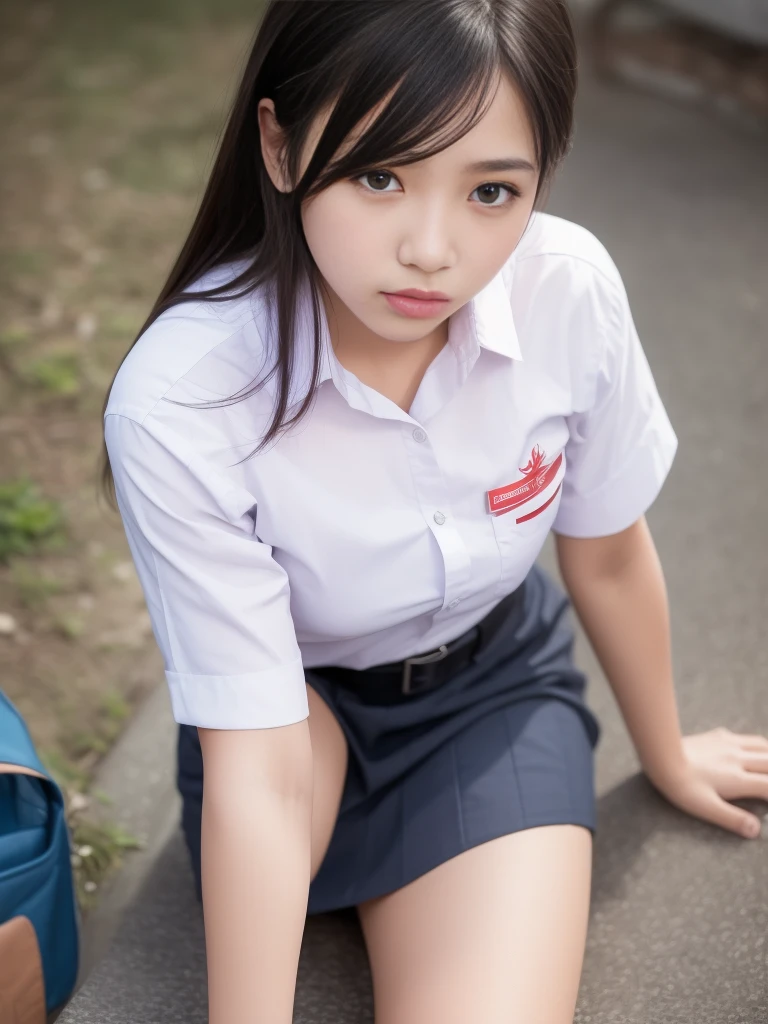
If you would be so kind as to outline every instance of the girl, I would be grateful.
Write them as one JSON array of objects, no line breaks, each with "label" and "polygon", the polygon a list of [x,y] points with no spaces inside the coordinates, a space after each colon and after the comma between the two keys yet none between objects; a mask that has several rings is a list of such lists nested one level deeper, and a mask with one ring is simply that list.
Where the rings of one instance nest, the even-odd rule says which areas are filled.
[{"label": "girl", "polygon": [[179,775],[185,830],[204,906],[211,1024],[289,1024],[305,914],[356,906],[372,966],[376,1024],[570,1023],[576,1003],[588,920],[595,813],[593,759],[601,728],[585,702],[585,679],[573,664],[567,597],[533,564],[552,528],[563,578],[620,704],[645,773],[672,804],[697,817],[747,836],[758,820],[726,799],[766,794],[768,739],[720,730],[682,738],[674,699],[664,581],[644,517],[668,473],[677,444],[638,339],[619,272],[600,242],[583,228],[540,211],[553,171],[569,147],[575,84],[575,45],[564,0],[281,0],[267,6],[196,222],[145,326],[117,374],[105,405],[106,444],[119,506],[164,661],[179,738]]}]

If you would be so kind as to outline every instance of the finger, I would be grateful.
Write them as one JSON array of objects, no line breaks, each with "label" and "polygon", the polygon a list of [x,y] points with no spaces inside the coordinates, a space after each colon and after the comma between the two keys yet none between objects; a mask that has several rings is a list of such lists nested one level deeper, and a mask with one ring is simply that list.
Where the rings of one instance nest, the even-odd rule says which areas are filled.
[{"label": "finger", "polygon": [[754,815],[737,807],[716,795],[709,809],[711,815],[710,820],[727,830],[748,838],[755,838],[760,834],[762,821]]},{"label": "finger", "polygon": [[768,802],[768,776],[762,773],[758,773],[745,771],[738,774],[742,784],[738,792],[738,797],[733,793],[728,794],[729,798],[742,799],[758,798]]},{"label": "finger", "polygon": [[742,748],[757,751],[768,751],[768,737],[757,734],[737,734],[737,739]]},{"label": "finger", "polygon": [[742,766],[747,772],[768,773],[768,753],[762,754],[750,753],[742,756]]}]

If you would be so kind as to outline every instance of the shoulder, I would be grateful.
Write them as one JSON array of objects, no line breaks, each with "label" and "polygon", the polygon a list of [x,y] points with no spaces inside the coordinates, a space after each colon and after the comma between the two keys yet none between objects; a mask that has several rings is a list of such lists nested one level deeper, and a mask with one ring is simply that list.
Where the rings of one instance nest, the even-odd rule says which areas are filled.
[{"label": "shoulder", "polygon": [[553,267],[561,268],[563,279],[570,278],[575,288],[602,281],[610,287],[620,286],[622,282],[617,266],[604,244],[588,229],[576,223],[548,213],[536,212],[532,218],[528,228],[516,248],[513,260],[515,269],[525,266],[525,271],[531,275],[551,275]]},{"label": "shoulder", "polygon": [[628,315],[628,301],[623,279],[614,260],[603,243],[587,228],[554,215],[539,212],[534,215],[507,268],[508,285],[516,323],[525,324],[535,332],[538,325],[550,331],[553,315],[561,325],[569,324],[571,331],[585,332],[585,342],[596,333],[609,336]]},{"label": "shoulder", "polygon": [[[258,290],[243,296],[216,301],[192,299],[176,305],[163,313],[151,324],[127,353],[115,376],[106,404],[105,415],[118,414],[141,423],[152,417],[163,400],[198,402],[228,397],[250,383],[260,368],[259,355],[263,355],[261,323],[263,311],[263,297]],[[234,273],[231,268],[221,268],[198,280],[192,290],[201,291],[223,282]]]},{"label": "shoulder", "polygon": [[573,357],[584,358],[589,353],[596,358],[596,349],[622,333],[630,314],[625,286],[617,265],[603,243],[588,229],[562,218],[540,212],[535,214],[506,269],[510,297],[515,323],[521,334],[521,344],[532,350],[561,354],[566,347]]},{"label": "shoulder", "polygon": [[576,406],[586,405],[594,395],[598,373],[608,360],[620,361],[634,330],[626,291],[619,269],[604,244],[589,230],[575,223],[549,214],[536,213],[507,267],[510,303],[524,361],[532,368],[560,381],[571,393]]}]

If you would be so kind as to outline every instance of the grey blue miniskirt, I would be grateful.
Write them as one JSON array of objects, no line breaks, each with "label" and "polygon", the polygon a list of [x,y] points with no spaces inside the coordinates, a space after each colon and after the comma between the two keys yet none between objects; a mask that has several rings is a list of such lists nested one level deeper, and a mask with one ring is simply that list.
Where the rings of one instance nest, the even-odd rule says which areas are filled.
[{"label": "grey blue miniskirt", "polygon": [[[573,665],[573,635],[567,597],[540,567],[534,566],[526,579],[523,598],[475,661],[435,690],[403,697],[401,703],[372,704],[363,694],[334,682],[327,668],[322,676],[306,668],[306,679],[332,709],[349,743],[349,764],[339,815],[324,861],[309,890],[308,915],[340,909],[394,891],[465,850],[495,838],[530,827],[566,823],[581,825],[596,833],[594,754],[602,729],[585,701],[586,677]],[[179,726],[177,783],[183,799],[182,822],[200,899],[200,836],[202,793],[202,759],[196,727]]]}]

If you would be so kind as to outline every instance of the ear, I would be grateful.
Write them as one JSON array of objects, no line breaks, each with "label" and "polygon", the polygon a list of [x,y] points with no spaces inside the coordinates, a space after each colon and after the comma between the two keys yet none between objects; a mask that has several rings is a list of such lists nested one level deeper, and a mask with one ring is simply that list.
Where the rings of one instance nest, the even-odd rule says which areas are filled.
[{"label": "ear", "polygon": [[267,171],[273,184],[279,191],[286,192],[291,190],[290,186],[285,177],[281,160],[284,143],[284,136],[276,118],[273,99],[263,97],[258,103],[258,114],[262,154]]}]

